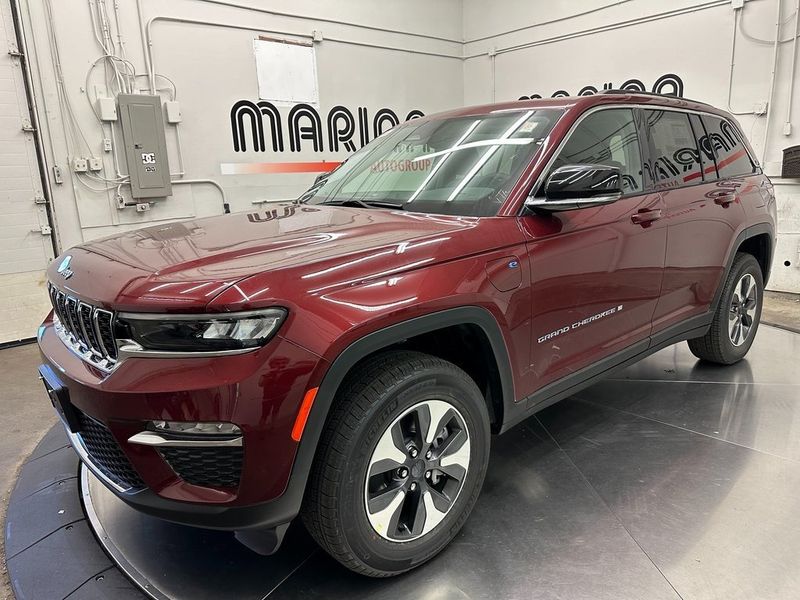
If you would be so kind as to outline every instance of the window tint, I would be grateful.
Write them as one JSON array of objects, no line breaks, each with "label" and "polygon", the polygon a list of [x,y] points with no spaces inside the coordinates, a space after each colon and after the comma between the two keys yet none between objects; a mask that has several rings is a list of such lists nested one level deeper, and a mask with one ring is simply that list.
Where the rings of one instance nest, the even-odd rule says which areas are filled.
[{"label": "window tint", "polygon": [[715,181],[718,177],[713,152],[703,124],[699,115],[694,114],[690,114],[690,121],[699,152],[703,174],[704,181]]},{"label": "window tint", "polygon": [[687,113],[666,111],[647,110],[646,114],[649,127],[651,148],[651,163],[645,167],[651,174],[656,188],[670,188],[692,183],[696,183],[702,180],[700,156]]},{"label": "window tint", "polygon": [[704,115],[703,120],[708,136],[708,143],[715,153],[719,178],[728,178],[755,173],[756,168],[741,140],[739,132],[727,121],[720,118]]},{"label": "window tint", "polygon": [[622,174],[623,189],[628,193],[642,191],[642,162],[636,129],[633,119],[633,112],[629,109],[607,109],[592,113],[582,120],[570,136],[553,164],[553,169],[570,164],[599,164],[619,167]]}]

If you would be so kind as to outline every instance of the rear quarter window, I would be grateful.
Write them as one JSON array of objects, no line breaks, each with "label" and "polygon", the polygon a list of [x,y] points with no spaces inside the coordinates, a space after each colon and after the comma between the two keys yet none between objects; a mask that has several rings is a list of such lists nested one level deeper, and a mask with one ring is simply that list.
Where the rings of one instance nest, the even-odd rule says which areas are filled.
[{"label": "rear quarter window", "polygon": [[728,121],[718,117],[703,115],[702,119],[708,136],[708,144],[714,153],[716,160],[717,168],[720,178],[731,178],[755,173],[757,169],[741,139],[739,131]]}]

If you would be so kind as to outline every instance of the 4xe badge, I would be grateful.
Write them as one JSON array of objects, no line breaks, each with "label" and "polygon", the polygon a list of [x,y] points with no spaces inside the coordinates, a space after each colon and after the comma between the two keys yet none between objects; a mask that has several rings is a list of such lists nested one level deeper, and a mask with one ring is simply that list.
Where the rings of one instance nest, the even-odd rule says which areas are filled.
[{"label": "4xe badge", "polygon": [[71,255],[67,255],[61,262],[57,268],[57,272],[62,275],[63,279],[68,279],[73,276],[74,272],[69,268],[71,263],[72,257]]}]

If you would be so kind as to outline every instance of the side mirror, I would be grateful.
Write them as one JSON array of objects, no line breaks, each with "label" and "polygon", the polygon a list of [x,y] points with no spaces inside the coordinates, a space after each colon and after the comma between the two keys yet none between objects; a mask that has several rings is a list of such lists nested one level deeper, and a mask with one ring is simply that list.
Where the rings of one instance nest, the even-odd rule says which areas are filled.
[{"label": "side mirror", "polygon": [[556,169],[551,173],[545,184],[545,198],[529,198],[526,203],[526,207],[547,211],[563,211],[603,205],[613,203],[621,197],[623,192],[621,171],[617,166],[579,164],[562,166]]}]

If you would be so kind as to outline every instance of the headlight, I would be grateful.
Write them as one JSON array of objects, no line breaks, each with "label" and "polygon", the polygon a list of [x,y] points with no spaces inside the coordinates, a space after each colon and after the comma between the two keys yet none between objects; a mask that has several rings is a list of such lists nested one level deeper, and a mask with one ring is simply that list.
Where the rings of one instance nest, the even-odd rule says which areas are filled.
[{"label": "headlight", "polygon": [[262,310],[237,313],[224,313],[217,315],[138,315],[134,313],[122,313],[117,316],[117,338],[131,340],[146,350],[184,352],[213,352],[231,350],[244,350],[262,346],[275,334],[286,317],[287,311],[282,308],[270,308]]}]

